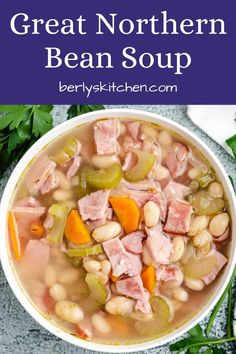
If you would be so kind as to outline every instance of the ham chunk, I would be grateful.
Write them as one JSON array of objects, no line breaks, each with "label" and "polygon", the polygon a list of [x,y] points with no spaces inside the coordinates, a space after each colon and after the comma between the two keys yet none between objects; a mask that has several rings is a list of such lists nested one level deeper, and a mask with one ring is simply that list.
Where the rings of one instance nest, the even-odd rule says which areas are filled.
[{"label": "ham chunk", "polygon": [[148,313],[151,311],[151,307],[149,301],[150,294],[144,289],[142,281],[140,276],[136,276],[134,277],[128,278],[120,280],[117,281],[116,286],[117,290],[119,293],[134,299],[137,301],[136,304],[135,309],[140,311],[144,313]]},{"label": "ham chunk", "polygon": [[127,127],[127,128],[129,132],[134,140],[137,140],[139,132],[140,123],[138,122],[128,122],[126,123]]},{"label": "ham chunk", "polygon": [[178,267],[174,265],[161,265],[157,268],[156,273],[156,277],[157,281],[167,281],[176,280],[176,279],[178,276],[180,271]]},{"label": "ham chunk", "polygon": [[228,261],[226,257],[222,254],[219,252],[214,250],[213,253],[216,257],[217,261],[217,264],[213,271],[207,275],[203,277],[202,278],[202,279],[205,283],[207,285],[214,281],[216,277],[220,271],[225,265]]},{"label": "ham chunk", "polygon": [[157,268],[160,264],[166,264],[170,263],[170,258],[172,250],[172,245],[171,241],[167,236],[162,233],[160,224],[157,225],[151,228],[146,228],[146,232],[148,236],[146,243],[147,249],[153,261],[153,265]]},{"label": "ham chunk", "polygon": [[30,240],[27,245],[25,249],[24,255],[22,259],[21,265],[22,269],[23,272],[28,274],[28,273],[36,275],[42,274],[42,273],[49,262],[50,254],[50,246],[47,244],[41,241],[37,240]]},{"label": "ham chunk", "polygon": [[141,271],[142,266],[141,261],[139,257],[126,251],[123,245],[118,237],[113,239],[103,242],[103,246],[104,250],[108,257],[112,266],[112,273],[113,275],[118,277],[123,274],[125,274],[131,276],[139,275]]},{"label": "ham chunk", "polygon": [[108,190],[100,190],[98,191],[90,194],[80,199],[78,202],[80,214],[83,220],[96,220],[105,218],[107,213],[108,207],[108,199],[110,191]]},{"label": "ham chunk", "polygon": [[121,241],[125,249],[129,252],[136,254],[141,254],[143,248],[142,241],[145,236],[144,232],[142,231],[137,231],[129,234],[122,238]]},{"label": "ham chunk", "polygon": [[94,129],[94,137],[97,151],[98,155],[100,155],[117,154],[119,151],[119,146],[117,140],[119,131],[118,130],[118,121],[115,119],[111,119],[109,120],[102,120],[95,123],[93,127]]},{"label": "ham chunk", "polygon": [[167,199],[167,201],[176,200],[183,200],[187,195],[191,194],[191,188],[180,183],[177,183],[173,181],[169,181],[169,182],[163,191]]},{"label": "ham chunk", "polygon": [[164,227],[164,231],[171,232],[169,233],[183,234],[187,233],[189,231],[191,222],[191,216],[193,211],[192,207],[188,204],[182,202],[172,201],[169,206],[168,210],[168,214],[166,223]]},{"label": "ham chunk", "polygon": [[72,162],[69,168],[68,169],[66,174],[68,178],[70,178],[76,175],[77,172],[80,166],[81,162],[81,157],[77,156],[75,156],[72,160]]},{"label": "ham chunk", "polygon": [[33,223],[37,223],[41,220],[40,219],[44,214],[46,210],[45,207],[42,207],[39,202],[35,199],[31,197],[27,198],[25,198],[21,200],[14,206],[12,210],[14,218],[15,218],[17,229],[18,229],[19,237],[26,238],[30,238],[31,234],[31,226]]},{"label": "ham chunk", "polygon": [[166,164],[173,178],[176,178],[182,176],[185,172],[187,167],[188,161],[188,151],[184,144],[178,143],[173,144],[173,148],[169,153],[166,158]]},{"label": "ham chunk", "polygon": [[[50,160],[46,155],[43,155],[34,165],[29,176],[27,176],[27,183],[29,186],[29,193],[34,196],[38,194],[41,190],[49,192],[50,191],[54,188],[55,188],[55,180],[51,177],[54,176],[55,178],[55,172],[56,164],[55,162]],[[46,183],[46,187],[44,186]]]},{"label": "ham chunk", "polygon": [[55,173],[54,172],[50,174],[43,185],[42,186],[40,190],[41,194],[43,194],[43,195],[48,193],[52,190],[58,187],[59,185],[59,180]]}]

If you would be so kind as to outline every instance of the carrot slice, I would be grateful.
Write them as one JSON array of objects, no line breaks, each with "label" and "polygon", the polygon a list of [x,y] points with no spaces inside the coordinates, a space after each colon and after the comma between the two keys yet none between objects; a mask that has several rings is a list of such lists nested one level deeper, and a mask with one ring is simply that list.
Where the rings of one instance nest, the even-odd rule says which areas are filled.
[{"label": "carrot slice", "polygon": [[15,256],[16,260],[20,260],[22,257],[22,250],[21,246],[20,239],[18,232],[16,223],[15,218],[12,212],[9,212],[8,215],[8,223],[10,236],[12,248]]},{"label": "carrot slice", "polygon": [[85,224],[82,220],[77,210],[72,210],[68,215],[65,227],[65,231],[64,231],[66,238],[70,241],[75,244],[85,244],[91,242],[91,238],[88,230]]},{"label": "carrot slice", "polygon": [[31,234],[40,238],[44,236],[45,232],[45,229],[42,223],[38,222],[39,223],[33,223],[31,226]]},{"label": "carrot slice", "polygon": [[110,197],[109,200],[111,204],[114,211],[123,227],[126,233],[130,233],[136,230],[137,230],[139,224],[140,216],[140,209],[136,202],[132,199],[127,197]]},{"label": "carrot slice", "polygon": [[143,272],[142,270],[141,276],[143,283],[144,287],[151,293],[153,293],[155,287],[156,279],[155,268],[151,265],[149,265]]}]

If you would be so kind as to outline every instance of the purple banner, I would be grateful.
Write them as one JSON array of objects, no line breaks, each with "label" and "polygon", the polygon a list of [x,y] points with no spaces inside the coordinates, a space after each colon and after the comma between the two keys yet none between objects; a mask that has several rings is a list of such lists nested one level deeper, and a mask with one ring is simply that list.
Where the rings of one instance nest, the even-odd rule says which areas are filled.
[{"label": "purple banner", "polygon": [[72,103],[140,104],[183,103],[230,104],[235,103],[236,97],[235,81],[236,77],[236,22],[234,18],[236,7],[235,0],[224,2],[212,0],[204,1],[171,0],[128,2],[102,0],[98,2],[89,0],[82,2],[77,0],[61,1],[34,2],[27,0],[10,0],[1,4],[0,19],[0,38],[1,44],[0,67],[1,75],[0,104],[29,103],[55,103],[59,104]]}]

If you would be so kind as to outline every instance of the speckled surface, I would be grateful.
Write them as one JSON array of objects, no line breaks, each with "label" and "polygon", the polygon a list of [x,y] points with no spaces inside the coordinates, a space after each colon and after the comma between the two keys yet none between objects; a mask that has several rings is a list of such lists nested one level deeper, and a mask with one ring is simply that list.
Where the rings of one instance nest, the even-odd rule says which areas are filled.
[{"label": "speckled surface", "polygon": [[[26,313],[17,300],[8,285],[0,267],[0,353],[3,354],[59,354],[76,354],[74,353],[88,354],[93,352],[75,347],[64,342],[58,339],[42,328]],[[107,108],[112,108],[116,107],[123,108],[133,108],[155,112],[174,120],[193,131],[206,142],[223,164],[228,174],[232,176],[236,183],[236,164],[234,159],[230,156],[218,145],[205,134],[196,127],[188,118],[186,114],[186,106],[176,106],[172,105],[166,106],[147,106],[107,106]],[[215,337],[221,338],[226,335],[226,301],[222,308],[215,322],[212,332]],[[57,106],[54,110],[54,121],[55,125],[66,119],[66,114],[67,106]],[[168,345],[153,349],[142,353],[149,354],[166,354],[170,353]],[[4,178],[0,182],[0,194],[2,194],[5,185],[12,169],[9,169],[5,174]],[[233,354],[235,351],[233,344],[225,346],[228,354]],[[207,319],[200,323],[204,326]]]}]

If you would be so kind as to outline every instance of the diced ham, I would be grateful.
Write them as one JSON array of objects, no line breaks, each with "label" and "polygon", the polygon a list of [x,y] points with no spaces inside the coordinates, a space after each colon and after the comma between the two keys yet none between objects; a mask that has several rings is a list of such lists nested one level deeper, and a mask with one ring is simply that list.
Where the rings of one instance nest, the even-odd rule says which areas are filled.
[{"label": "diced ham", "polygon": [[107,220],[111,220],[112,219],[113,209],[108,207],[106,213],[103,218],[96,220],[90,220],[86,221],[86,223],[89,228],[91,232],[96,228],[105,224]]},{"label": "diced ham", "polygon": [[157,268],[156,273],[156,277],[157,281],[168,281],[175,280],[178,276],[179,272],[177,267],[176,266],[168,265],[161,265]]},{"label": "diced ham", "polygon": [[27,245],[25,249],[23,257],[21,263],[21,268],[22,266],[24,272],[29,272],[35,274],[42,274],[42,273],[49,262],[50,254],[50,246],[47,244],[43,242],[36,240],[30,240]]},{"label": "diced ham", "polygon": [[118,135],[118,121],[115,119],[112,119],[108,120],[102,120],[95,123],[93,127],[94,129],[94,137],[98,155],[117,154],[119,151],[119,146],[117,141]]},{"label": "diced ham", "polygon": [[215,255],[217,260],[217,264],[213,271],[207,275],[203,277],[202,278],[202,279],[205,283],[207,285],[214,281],[214,280],[220,271],[225,265],[228,261],[228,260],[224,255],[219,252],[215,250],[210,251],[214,253],[211,253]]},{"label": "diced ham", "polygon": [[103,242],[103,246],[104,250],[108,257],[111,263],[112,267],[112,273],[113,275],[118,277],[123,274],[129,275],[130,276],[134,276],[140,274],[142,266],[140,258],[136,255],[130,253],[126,251],[123,245],[118,237],[113,239]]},{"label": "diced ham", "polygon": [[59,183],[59,179],[54,172],[51,174],[50,174],[45,182],[42,186],[40,190],[41,194],[43,194],[43,195],[48,193],[52,190],[58,187]]},{"label": "diced ham", "polygon": [[159,183],[154,181],[150,179],[145,179],[138,182],[131,182],[133,183],[124,180],[123,182],[128,189],[138,191],[143,191],[156,192],[160,190],[160,186]]},{"label": "diced ham", "polygon": [[80,214],[83,220],[89,220],[87,219],[94,220],[102,219],[107,216],[106,215],[108,207],[108,199],[110,191],[108,190],[100,190],[98,191],[90,194],[80,199],[78,202]]},{"label": "diced ham", "polygon": [[30,175],[27,176],[27,185],[29,185],[29,193],[33,195],[37,195],[46,182],[49,176],[55,174],[56,163],[55,162],[50,160],[46,155],[43,155],[42,157],[37,160],[30,172]]},{"label": "diced ham", "polygon": [[188,160],[188,151],[184,144],[179,143],[175,143],[166,158],[166,164],[173,178],[176,178],[183,175],[185,172],[187,168]]},{"label": "diced ham", "polygon": [[130,139],[125,139],[122,145],[122,146],[124,150],[124,152],[129,152],[131,148],[132,149],[138,149],[138,150],[142,149],[142,142],[138,141],[135,140],[130,137],[127,137]]},{"label": "diced ham", "polygon": [[134,299],[137,300],[135,308],[140,311],[144,313],[148,313],[151,311],[151,307],[149,301],[150,296],[148,292],[144,289],[142,281],[140,276],[136,276],[134,277],[128,278],[116,281],[116,286],[117,290],[119,293]]},{"label": "diced ham", "polygon": [[125,155],[124,161],[122,166],[122,170],[125,171],[131,168],[135,165],[136,161],[136,159],[135,154],[134,154],[130,151],[128,151]]},{"label": "diced ham", "polygon": [[20,200],[15,203],[15,206],[24,207],[37,207],[41,206],[40,202],[36,199],[34,197],[30,196],[31,197],[26,197]]},{"label": "diced ham", "polygon": [[148,237],[146,241],[146,245],[149,253],[153,261],[153,266],[157,267],[161,264],[166,264],[170,263],[170,258],[172,250],[172,245],[171,241],[167,236],[162,233],[161,226],[162,225],[158,224],[157,225],[151,228],[146,228],[146,230]]},{"label": "diced ham", "polygon": [[78,156],[74,156],[72,160],[72,162],[69,168],[68,169],[66,174],[68,178],[74,177],[77,172],[80,166],[81,162],[81,160],[82,158]]},{"label": "diced ham", "polygon": [[192,207],[188,203],[182,202],[172,201],[169,206],[168,210],[168,214],[166,223],[163,230],[171,233],[184,234],[188,232],[190,228],[191,220],[191,216],[193,211]]},{"label": "diced ham", "polygon": [[[19,206],[18,207],[19,203],[18,201],[18,205],[14,206],[12,210],[16,223],[19,235],[19,237],[26,238],[30,238],[31,234],[31,224],[39,222],[41,216],[43,216],[45,212],[45,207],[39,206]],[[33,200],[31,200],[31,202],[29,200],[29,204],[33,202]],[[37,205],[41,205],[39,204],[37,203]]]},{"label": "diced ham", "polygon": [[136,231],[127,235],[121,239],[121,241],[125,249],[129,252],[136,254],[141,254],[142,252],[143,247],[142,246],[142,241],[144,237],[145,239],[145,235],[143,231]]},{"label": "diced ham", "polygon": [[175,200],[183,200],[187,195],[191,194],[191,188],[180,183],[177,183],[173,181],[169,181],[169,182],[165,188],[164,187],[163,191],[168,201]]},{"label": "diced ham", "polygon": [[127,128],[129,132],[134,140],[137,140],[139,132],[140,123],[138,122],[128,122],[126,123],[127,127]]}]

